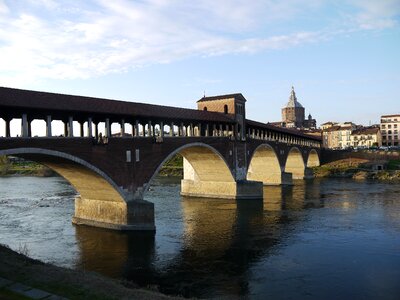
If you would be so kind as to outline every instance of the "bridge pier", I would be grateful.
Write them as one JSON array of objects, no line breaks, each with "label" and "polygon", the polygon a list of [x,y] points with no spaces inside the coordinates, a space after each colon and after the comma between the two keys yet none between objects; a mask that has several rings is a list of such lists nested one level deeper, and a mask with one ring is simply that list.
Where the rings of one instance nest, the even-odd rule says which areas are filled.
[{"label": "bridge pier", "polygon": [[304,173],[304,179],[312,179],[314,178],[314,174],[312,169],[307,167],[306,166]]},{"label": "bridge pier", "polygon": [[[229,170],[215,154],[206,149],[202,148],[193,149],[192,147],[191,151],[184,150],[181,152],[184,157],[183,163],[184,169],[184,177],[181,182],[181,196],[213,198],[232,199],[263,199],[263,183],[258,181],[239,180],[233,178]],[[190,161],[186,158],[190,157]],[[226,168],[225,172],[222,170]]]},{"label": "bridge pier", "polygon": [[121,202],[87,199],[80,197],[75,197],[75,214],[72,220],[73,223],[77,225],[85,225],[98,227],[117,230],[132,230],[139,231],[143,230],[150,231],[155,231],[154,218],[154,204],[143,200],[138,200],[127,202]]},{"label": "bridge pier", "polygon": [[183,179],[181,182],[181,195],[191,197],[217,198],[224,199],[262,199],[263,195],[263,186],[262,182],[252,181],[241,181],[233,182],[201,181],[197,181],[193,180]]}]

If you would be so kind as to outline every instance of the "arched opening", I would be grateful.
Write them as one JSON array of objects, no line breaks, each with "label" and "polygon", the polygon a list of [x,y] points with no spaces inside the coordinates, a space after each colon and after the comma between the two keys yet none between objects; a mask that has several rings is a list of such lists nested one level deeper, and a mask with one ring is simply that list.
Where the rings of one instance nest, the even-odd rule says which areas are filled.
[{"label": "arched opening", "polygon": [[225,104],[224,107],[224,113],[227,114],[228,114],[228,105]]},{"label": "arched opening", "polygon": [[207,107],[206,106],[202,109],[205,111],[207,111]]},{"label": "arched opening", "polygon": [[285,166],[285,172],[292,173],[292,178],[295,179],[304,179],[304,175],[305,169],[304,161],[302,155],[300,151],[297,147],[292,147],[294,148],[291,148],[288,154]]},{"label": "arched opening", "polygon": [[309,153],[307,163],[307,167],[316,167],[320,166],[320,162],[318,154],[316,150],[314,149],[312,149]]},{"label": "arched opening", "polygon": [[4,119],[0,117],[0,137],[6,137],[6,123]]},{"label": "arched opening", "polygon": [[237,191],[236,182],[227,163],[217,150],[205,144],[199,143],[193,143],[179,148],[168,155],[158,167],[145,187],[146,192],[165,164],[167,162],[177,154],[182,156],[180,165],[183,172],[183,177],[181,181],[181,195],[201,197],[218,198],[226,198],[235,199],[237,195]]},{"label": "arched opening", "polygon": [[250,162],[247,174],[247,180],[260,181],[265,185],[272,185],[276,184],[278,185],[282,183],[282,173],[278,158],[274,150],[271,146],[267,144],[263,144],[258,147],[254,152]]},{"label": "arched opening", "polygon": [[113,229],[125,229],[154,230],[154,218],[153,205],[144,201],[138,202],[132,201],[133,196],[125,191],[120,187],[105,173],[96,167],[77,157],[61,152],[36,148],[16,148],[18,149],[1,150],[0,155],[10,155],[19,157],[45,165],[52,169],[68,181],[79,194],[75,199],[75,211],[73,222],[77,224],[82,224]]}]

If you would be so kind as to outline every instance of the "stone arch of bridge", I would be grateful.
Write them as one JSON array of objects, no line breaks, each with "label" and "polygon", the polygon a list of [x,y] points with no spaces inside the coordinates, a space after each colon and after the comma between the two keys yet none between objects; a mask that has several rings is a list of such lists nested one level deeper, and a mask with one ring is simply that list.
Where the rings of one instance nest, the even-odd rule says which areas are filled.
[{"label": "stone arch of bridge", "polygon": [[83,198],[94,199],[105,201],[125,202],[129,199],[121,188],[105,173],[96,167],[86,161],[79,158],[63,152],[50,150],[39,148],[14,148],[16,149],[0,150],[0,155],[10,155],[28,159],[47,166],[56,172],[70,183]]},{"label": "stone arch of bridge", "polygon": [[311,149],[309,152],[307,162],[307,167],[315,167],[320,166],[320,159],[318,153],[315,149]]},{"label": "stone arch of bridge", "polygon": [[278,157],[275,151],[272,146],[266,143],[259,145],[253,153],[247,172],[247,180],[257,181],[261,181],[265,185],[277,185],[282,184],[282,169],[280,165]]},{"label": "stone arch of bridge", "polygon": [[305,171],[305,163],[301,152],[299,148],[295,147],[292,147],[289,151],[286,159],[285,168],[285,172],[292,173],[292,178],[295,179],[304,179]]},{"label": "stone arch of bridge", "polygon": [[232,195],[236,193],[236,182],[233,173],[226,160],[216,148],[204,143],[191,143],[176,149],[167,155],[163,161],[159,165],[146,185],[143,192],[146,192],[164,164],[178,153],[183,156],[184,172],[184,176],[181,185],[181,194],[202,197],[229,198],[230,193],[227,190],[231,189]]},{"label": "stone arch of bridge", "polygon": [[63,152],[56,151],[39,148],[15,148],[15,149],[0,150],[0,155],[11,155],[35,161],[47,166],[58,173],[70,183],[80,195],[75,198],[75,214],[73,219],[73,223],[122,230],[154,230],[154,216],[153,207],[144,201],[140,202],[134,201],[132,197],[121,188],[105,173],[91,164],[79,158]]}]

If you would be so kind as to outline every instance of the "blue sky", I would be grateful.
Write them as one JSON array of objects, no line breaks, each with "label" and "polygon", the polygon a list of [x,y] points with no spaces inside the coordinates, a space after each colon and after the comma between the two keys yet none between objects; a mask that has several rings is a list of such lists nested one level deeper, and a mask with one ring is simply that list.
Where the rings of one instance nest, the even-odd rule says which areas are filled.
[{"label": "blue sky", "polygon": [[382,114],[400,113],[400,0],[345,0],[341,1],[303,0],[274,1],[268,0],[219,0],[189,1],[169,0],[143,0],[139,1],[117,0],[58,1],[52,0],[0,0],[0,85],[19,88],[194,108],[195,102],[205,94],[209,96],[228,93],[241,92],[247,99],[247,117],[264,122],[280,120],[282,108],[288,99],[292,84],[299,100],[319,123],[330,121],[352,121],[366,125],[377,122]]}]

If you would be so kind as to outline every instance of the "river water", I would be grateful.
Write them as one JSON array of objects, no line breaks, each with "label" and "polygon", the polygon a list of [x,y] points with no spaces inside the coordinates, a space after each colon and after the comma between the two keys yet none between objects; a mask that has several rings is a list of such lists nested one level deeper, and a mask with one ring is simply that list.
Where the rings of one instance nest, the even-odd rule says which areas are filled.
[{"label": "river water", "polygon": [[188,297],[210,298],[214,297],[263,299],[267,298],[280,299],[400,299],[400,185],[344,179],[315,180],[311,182],[298,182],[294,187],[264,187],[264,200],[241,201],[183,198],[179,196],[179,180],[158,178],[145,198],[155,204],[157,231],[155,235],[117,232],[70,224],[74,209],[75,190],[60,177],[41,178],[37,177],[0,178],[0,243],[8,245],[15,250],[26,253],[31,257],[65,267],[99,272],[108,276],[131,280],[143,286],[158,288],[161,292]]}]

